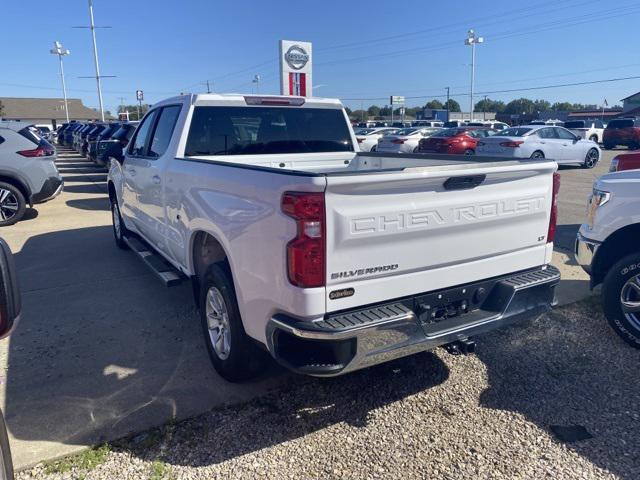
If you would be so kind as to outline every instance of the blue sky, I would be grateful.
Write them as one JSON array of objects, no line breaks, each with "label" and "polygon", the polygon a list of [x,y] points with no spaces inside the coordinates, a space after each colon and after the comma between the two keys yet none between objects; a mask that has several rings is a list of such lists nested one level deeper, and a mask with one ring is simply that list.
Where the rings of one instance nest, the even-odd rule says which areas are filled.
[{"label": "blue sky", "polygon": [[[105,107],[113,112],[123,96],[126,103],[135,103],[135,89],[144,89],[146,101],[153,102],[181,92],[205,91],[208,78],[217,92],[251,92],[253,74],[262,75],[261,93],[278,93],[278,39],[288,39],[314,42],[314,92],[316,96],[340,97],[352,108],[372,104],[384,105],[389,94],[424,97],[407,100],[408,106],[423,105],[430,98],[445,94],[444,88],[450,85],[452,94],[468,94],[470,79],[470,49],[462,44],[468,28],[475,28],[486,40],[477,50],[476,92],[485,92],[640,75],[636,28],[640,19],[640,4],[635,0],[604,2],[597,0],[541,0],[502,2],[461,0],[446,2],[369,0],[357,2],[326,0],[313,2],[197,0],[168,1],[132,0],[94,0],[95,24],[113,27],[97,31],[102,75],[117,75],[103,80]],[[88,24],[87,1],[79,0],[21,2],[4,0],[2,7],[3,58],[0,79],[0,96],[61,96],[57,59],[48,52],[56,39],[72,52],[64,61],[69,97],[82,98],[86,105],[96,107],[98,103],[94,80],[77,78],[94,74],[89,30],[71,27]],[[600,104],[605,97],[611,105],[640,89],[640,79],[603,84],[489,94],[489,98],[507,100],[522,97]],[[465,107],[469,96],[453,96]]]}]

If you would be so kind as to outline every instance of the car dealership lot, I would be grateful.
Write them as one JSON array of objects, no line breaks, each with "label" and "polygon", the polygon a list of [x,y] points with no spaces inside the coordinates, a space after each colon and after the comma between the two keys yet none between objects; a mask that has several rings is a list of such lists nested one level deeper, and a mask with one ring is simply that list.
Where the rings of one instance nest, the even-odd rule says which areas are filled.
[{"label": "car dealership lot", "polygon": [[[550,315],[529,326],[525,339],[498,333],[480,340],[480,354],[462,358],[447,357],[439,351],[355,374],[360,391],[382,384],[400,388],[402,395],[393,388],[372,389],[370,400],[357,398],[358,388],[350,388],[327,414],[313,414],[326,409],[321,397],[349,384],[347,380],[322,381],[297,378],[274,367],[261,381],[240,385],[226,384],[214,374],[207,359],[188,284],[166,291],[131,253],[118,250],[113,243],[106,191],[106,173],[78,156],[62,153],[57,163],[65,180],[65,191],[58,199],[27,213],[27,220],[1,231],[15,253],[24,293],[23,317],[13,336],[0,344],[5,370],[2,394],[17,468],[164,423],[170,419],[189,417],[223,405],[242,402],[289,384],[292,406],[286,408],[276,399],[264,438],[252,439],[246,447],[231,448],[212,459],[196,460],[199,465],[223,462],[231,470],[236,457],[250,452],[258,465],[295,453],[287,451],[290,439],[305,451],[304,434],[337,436],[353,449],[370,435],[394,437],[395,429],[406,430],[415,421],[404,414],[434,419],[430,426],[420,423],[407,439],[394,443],[398,448],[424,435],[445,448],[456,430],[474,430],[470,426],[485,425],[488,443],[514,441],[523,448],[540,444],[560,453],[558,459],[580,468],[576,472],[605,474],[607,469],[618,475],[615,459],[596,453],[581,455],[585,448],[566,448],[553,441],[546,430],[557,401],[546,393],[557,390],[585,394],[597,377],[579,365],[590,365],[601,346],[597,339],[604,335],[610,351],[630,358],[634,355],[608,330],[599,315],[580,326],[581,309]],[[578,226],[583,220],[586,199],[594,179],[606,171],[614,152],[605,152],[603,161],[593,170],[563,167],[556,260],[568,273],[560,289],[587,294],[587,279],[569,255]],[[249,404],[239,409],[206,415],[203,425],[220,420],[230,423],[230,432],[243,439],[254,410],[262,405]],[[504,390],[511,380],[517,385],[516,409],[500,401],[484,405],[481,400],[497,381]],[[638,397],[632,382],[624,386],[626,371],[611,379],[610,391]],[[585,450],[608,449],[611,439],[597,418],[596,444]],[[391,421],[388,431],[357,432],[372,417],[383,426],[387,410]],[[473,465],[473,459],[465,458],[461,440],[446,451],[454,464],[464,460]],[[548,414],[537,415],[533,406],[537,394],[543,392],[542,401],[550,402]],[[325,470],[298,471],[299,476],[350,476]],[[476,406],[455,422],[442,411],[458,412],[470,402]],[[543,352],[549,353],[547,370],[537,371],[534,362]],[[575,322],[575,337],[564,337],[562,321]],[[296,420],[309,410],[313,428],[308,430]],[[417,405],[435,403],[441,413],[411,406],[414,398]],[[204,439],[198,454],[205,455],[215,448]],[[554,421],[573,421],[569,411],[562,410]],[[606,392],[597,392],[596,405],[606,402]],[[258,452],[267,447],[274,453],[272,460]],[[413,450],[415,455],[437,455],[436,451]],[[583,341],[576,331],[591,328]],[[616,421],[624,421],[624,414],[615,409]],[[127,450],[112,454],[136,457]],[[184,465],[172,456],[169,463]],[[214,468],[208,476],[223,474]],[[484,341],[493,345],[484,350]],[[581,416],[581,425],[589,423]]]}]

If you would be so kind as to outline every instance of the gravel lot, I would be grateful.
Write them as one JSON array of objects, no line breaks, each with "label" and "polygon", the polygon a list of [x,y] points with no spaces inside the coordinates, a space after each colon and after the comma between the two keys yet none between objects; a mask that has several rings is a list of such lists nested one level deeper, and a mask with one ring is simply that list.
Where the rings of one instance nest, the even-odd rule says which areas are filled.
[{"label": "gravel lot", "polygon": [[[514,327],[482,337],[476,355],[452,357],[440,349],[334,379],[292,377],[289,384],[266,396],[238,406],[214,411],[113,443],[103,449],[55,464],[40,465],[20,473],[17,479],[88,479],[333,478],[640,478],[640,414],[640,386],[637,373],[640,352],[628,347],[611,332],[600,312],[596,298],[556,310],[522,327]],[[583,426],[593,438],[566,443],[557,439],[550,428],[554,426]],[[100,457],[87,467],[89,454]]]}]

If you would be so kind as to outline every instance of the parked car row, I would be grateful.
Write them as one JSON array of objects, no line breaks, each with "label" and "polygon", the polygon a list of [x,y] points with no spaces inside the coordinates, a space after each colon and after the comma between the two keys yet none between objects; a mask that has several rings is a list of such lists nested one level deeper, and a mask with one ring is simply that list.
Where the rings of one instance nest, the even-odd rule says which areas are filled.
[{"label": "parked car row", "polygon": [[74,122],[62,125],[58,131],[57,141],[60,146],[68,146],[95,163],[107,167],[111,158],[122,160],[123,156],[123,150],[128,144],[139,122],[110,122],[106,123],[88,122]]}]

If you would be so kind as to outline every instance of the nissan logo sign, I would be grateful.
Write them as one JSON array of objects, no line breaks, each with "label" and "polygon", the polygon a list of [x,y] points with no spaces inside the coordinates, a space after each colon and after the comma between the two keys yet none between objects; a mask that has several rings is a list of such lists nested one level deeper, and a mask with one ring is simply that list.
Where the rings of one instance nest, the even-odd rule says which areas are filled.
[{"label": "nissan logo sign", "polygon": [[286,62],[291,68],[295,70],[299,70],[305,67],[309,60],[309,56],[305,50],[301,47],[297,45],[292,45],[283,56]]}]

